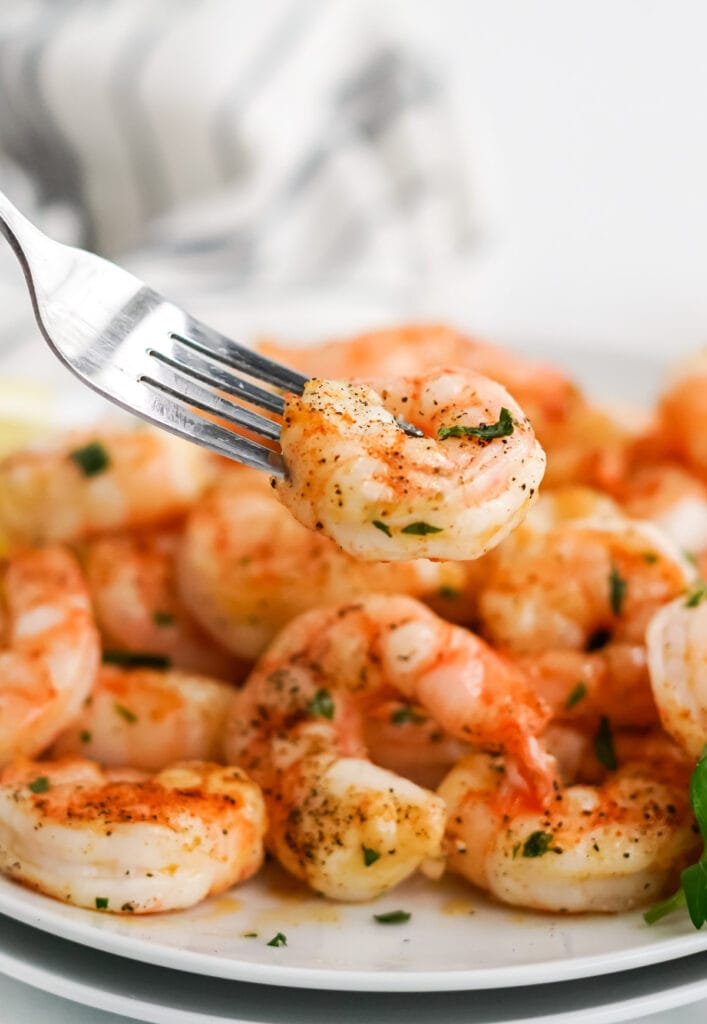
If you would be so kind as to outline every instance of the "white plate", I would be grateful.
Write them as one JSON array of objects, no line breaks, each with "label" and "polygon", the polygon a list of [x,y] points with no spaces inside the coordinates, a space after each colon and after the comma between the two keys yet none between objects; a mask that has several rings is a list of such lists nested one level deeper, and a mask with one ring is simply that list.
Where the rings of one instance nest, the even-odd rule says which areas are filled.
[{"label": "white plate", "polygon": [[313,992],[211,979],[207,982],[194,976],[144,964],[134,963],[93,950],[82,950],[80,957],[72,944],[0,917],[0,972],[42,990],[91,1007],[158,1024],[331,1024],[427,1024],[432,1020],[453,1024],[605,1024],[633,1020],[695,1002],[707,995],[707,954],[699,954],[676,962],[615,975],[606,985],[591,979],[545,986],[496,991],[411,994]]},{"label": "white plate", "polygon": [[[707,934],[695,933],[683,913],[649,928],[638,914],[568,918],[541,915],[495,906],[462,882],[448,879],[438,885],[416,878],[370,906],[345,906],[319,900],[308,892],[284,895],[273,868],[246,885],[183,913],[141,918],[114,917],[63,905],[0,878],[0,912],[53,934],[140,961],[216,977],[291,987],[385,992],[448,991],[542,984],[622,971],[682,957],[707,948]],[[659,382],[658,366],[631,357],[568,353],[561,360],[576,369],[578,378],[602,399],[626,396],[633,401],[649,394]],[[62,380],[62,405],[80,415],[91,396],[32,346],[19,366],[36,364]],[[399,908],[413,912],[409,925],[385,927],[374,922],[372,913]],[[269,947],[266,941],[283,931],[289,940],[286,947]],[[255,930],[257,938],[242,937]]]}]

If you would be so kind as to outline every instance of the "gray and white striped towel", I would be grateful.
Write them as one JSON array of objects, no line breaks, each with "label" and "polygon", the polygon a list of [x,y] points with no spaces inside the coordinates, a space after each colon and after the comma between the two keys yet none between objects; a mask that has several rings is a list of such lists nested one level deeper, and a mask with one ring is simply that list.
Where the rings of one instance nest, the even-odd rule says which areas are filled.
[{"label": "gray and white striped towel", "polygon": [[[239,329],[229,311],[246,309],[255,294],[257,310],[305,289],[355,289],[403,304],[431,271],[453,258],[467,242],[469,225],[464,179],[450,134],[438,79],[382,16],[393,9],[352,0],[112,0],[18,0],[0,10],[0,186],[50,233],[114,257],[164,292],[227,329]],[[6,316],[1,341],[19,337],[15,309],[26,311],[26,299],[4,256],[0,268],[0,299]]]}]

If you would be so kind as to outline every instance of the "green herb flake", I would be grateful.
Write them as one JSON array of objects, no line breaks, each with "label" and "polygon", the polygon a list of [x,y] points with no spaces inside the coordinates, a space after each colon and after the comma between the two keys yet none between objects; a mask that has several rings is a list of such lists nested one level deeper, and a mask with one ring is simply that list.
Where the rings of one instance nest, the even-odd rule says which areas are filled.
[{"label": "green herb flake", "polygon": [[413,724],[421,724],[427,721],[427,716],[419,713],[416,709],[409,705],[405,705],[396,709],[391,713],[390,720],[392,724],[398,726],[410,723]]},{"label": "green herb flake", "polygon": [[133,902],[125,902],[121,907],[121,911],[128,913],[133,913],[135,908]]},{"label": "green herb flake", "polygon": [[534,831],[524,842],[522,848],[522,856],[526,858],[533,858],[542,856],[547,853],[554,838],[553,834],[540,831]]},{"label": "green herb flake", "polygon": [[287,945],[287,938],[283,933],[279,932],[269,941],[268,941],[267,945],[273,947],[279,947]]},{"label": "green herb flake", "polygon": [[95,897],[95,905],[96,909],[101,910],[107,909],[109,905],[109,899],[105,897]]},{"label": "green herb flake", "polygon": [[685,601],[685,607],[692,608],[699,606],[707,597],[707,583],[701,581],[688,595]]},{"label": "green herb flake", "polygon": [[380,914],[373,915],[376,922],[387,925],[391,924],[394,925],[407,923],[411,918],[412,914],[401,909]]},{"label": "green herb flake", "polygon": [[49,778],[46,776],[39,776],[29,783],[28,787],[31,792],[35,794],[42,794],[47,792],[50,787]]},{"label": "green herb flake", "polygon": [[613,566],[609,575],[609,601],[612,612],[615,616],[620,616],[627,588],[627,582],[620,574],[616,566]]},{"label": "green herb flake", "polygon": [[443,440],[450,437],[459,437],[470,436],[485,440],[489,440],[512,435],[514,430],[514,424],[510,411],[504,407],[500,411],[499,420],[489,425],[482,423],[476,426],[455,425],[447,427],[441,427],[438,431],[438,439]]},{"label": "green herb flake", "polygon": [[173,625],[175,621],[175,617],[173,613],[158,610],[153,613],[153,620],[156,625],[162,627]]},{"label": "green herb flake", "polygon": [[690,801],[699,826],[703,841],[703,850],[697,862],[682,871],[680,888],[670,897],[650,908],[643,915],[646,923],[652,924],[678,909],[686,907],[695,929],[701,929],[707,920],[707,745],[692,773],[690,784]]},{"label": "green herb flake", "polygon": [[607,716],[602,716],[596,733],[594,737],[594,752],[597,759],[603,766],[612,771],[617,769],[617,761],[610,724]]},{"label": "green herb flake", "polygon": [[80,742],[85,744],[91,742],[92,736],[91,732],[87,730],[81,730],[80,735],[79,733]]},{"label": "green herb flake", "polygon": [[436,527],[423,521],[418,521],[409,524],[402,529],[401,532],[407,535],[424,536],[441,532],[443,532],[441,528]]},{"label": "green herb flake", "polygon": [[123,718],[127,723],[132,724],[136,723],[138,720],[138,716],[128,708],[121,704],[116,702],[114,705],[115,712]]},{"label": "green herb flake", "polygon": [[655,564],[658,560],[658,554],[652,551],[645,551],[642,556],[645,563],[650,565]]},{"label": "green herb flake", "polygon": [[393,537],[390,528],[386,523],[379,520],[372,521],[372,525],[389,537]]},{"label": "green herb flake", "polygon": [[98,442],[91,442],[85,446],[75,449],[69,453],[69,457],[79,468],[85,477],[92,477],[105,471],[111,465],[108,453],[104,446]]},{"label": "green herb flake", "polygon": [[330,720],[334,718],[335,706],[332,697],[329,691],[321,688],[307,704],[307,709],[310,714],[316,715]]},{"label": "green herb flake", "polygon": [[241,934],[241,937],[250,939],[251,938],[257,938],[259,934],[258,932],[246,932]]},{"label": "green herb flake", "polygon": [[366,867],[370,866],[380,859],[381,855],[380,852],[362,845],[362,851],[364,864]]},{"label": "green herb flake", "polygon": [[580,679],[570,692],[565,703],[565,709],[570,710],[586,696],[587,690],[586,684]]},{"label": "green herb flake", "polygon": [[102,658],[103,663],[126,668],[139,668],[168,669],[171,665],[171,660],[167,656],[145,652],[138,652],[107,649],[103,651]]},{"label": "green herb flake", "polygon": [[683,550],[683,556],[689,563],[695,567],[697,567],[697,557],[694,551],[687,550]]},{"label": "green herb flake", "polygon": [[448,600],[458,600],[461,596],[461,591],[450,586],[441,586],[438,591],[438,595],[441,599]]}]

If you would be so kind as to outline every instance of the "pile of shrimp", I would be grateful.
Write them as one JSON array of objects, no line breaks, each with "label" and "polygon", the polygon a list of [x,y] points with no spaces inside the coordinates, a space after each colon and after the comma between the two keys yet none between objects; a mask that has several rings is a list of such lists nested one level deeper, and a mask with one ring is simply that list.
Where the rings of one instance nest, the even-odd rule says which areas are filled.
[{"label": "pile of shrimp", "polygon": [[182,909],[255,875],[269,852],[289,874],[326,898],[371,901],[419,870],[434,884],[446,869],[506,904],[558,913],[624,912],[662,898],[702,847],[688,794],[690,773],[707,740],[707,541],[707,352],[677,367],[655,409],[630,416],[601,409],[560,371],[435,324],[391,329],[299,350],[263,342],[262,351],[312,376],[301,395],[286,395],[281,441],[286,476],[275,481],[159,432],[122,425],[74,432],[4,458],[0,473],[0,870],[27,886],[78,906],[120,915]]}]

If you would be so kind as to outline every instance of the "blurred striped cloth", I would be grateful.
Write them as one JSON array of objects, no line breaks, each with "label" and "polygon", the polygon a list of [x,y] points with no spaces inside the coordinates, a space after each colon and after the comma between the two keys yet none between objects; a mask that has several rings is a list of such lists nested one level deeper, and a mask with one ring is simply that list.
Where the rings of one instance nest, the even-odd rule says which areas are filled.
[{"label": "blurred striped cloth", "polygon": [[[111,256],[172,297],[203,309],[205,296],[219,295],[236,304],[254,288],[262,295],[315,286],[353,286],[403,298],[414,293],[426,275],[461,252],[470,234],[464,177],[448,126],[440,84],[425,61],[383,17],[398,8],[344,0],[83,0],[19,0],[0,9],[0,187],[50,234]],[[5,335],[16,333],[19,280],[3,257],[0,267],[0,301],[5,311]]]}]

